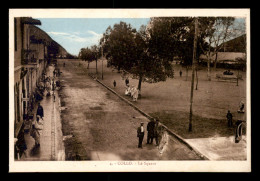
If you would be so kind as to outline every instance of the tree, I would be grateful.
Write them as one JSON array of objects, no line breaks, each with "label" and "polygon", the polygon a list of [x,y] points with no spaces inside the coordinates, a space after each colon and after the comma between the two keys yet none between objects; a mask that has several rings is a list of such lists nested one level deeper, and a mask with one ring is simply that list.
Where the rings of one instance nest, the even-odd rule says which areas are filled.
[{"label": "tree", "polygon": [[200,38],[203,39],[208,42],[208,46],[207,47],[203,46],[200,42],[200,47],[203,52],[206,56],[208,60],[207,62],[208,72],[207,74],[208,80],[211,80],[211,76],[210,65],[212,57],[215,55],[215,59],[213,60],[214,66],[214,71],[216,68],[217,60],[217,56],[220,49],[223,48],[224,42],[229,39],[233,36],[232,30],[232,26],[234,21],[234,17],[201,17],[203,18],[199,18],[199,20]]},{"label": "tree", "polygon": [[148,36],[146,26],[141,26],[139,31],[136,33],[135,40],[135,53],[134,60],[132,66],[128,71],[139,79],[138,88],[140,92],[141,90],[141,83],[144,82],[153,83],[161,81],[165,81],[167,77],[169,77],[173,78],[174,73],[171,61],[164,60],[164,59],[154,55],[149,51],[151,51],[150,46],[150,38],[152,38]]},{"label": "tree", "polygon": [[211,71],[210,67],[212,54],[211,55],[213,39],[212,38],[215,30],[214,30],[213,26],[215,22],[216,17],[202,17],[198,19],[199,23],[199,37],[203,39],[203,38],[208,40],[208,43],[206,43],[206,47],[205,45],[204,47],[200,41],[199,45],[204,55],[206,55],[207,59],[207,78],[210,82],[211,78]]},{"label": "tree", "polygon": [[141,88],[141,83],[144,82],[155,83],[153,82],[165,81],[167,77],[173,77],[172,59],[166,59],[165,57],[161,57],[153,53],[154,47],[152,47],[153,36],[150,36],[149,31],[145,26],[141,26],[140,30],[138,32],[129,25],[121,21],[120,24],[115,24],[113,28],[109,27],[107,29],[100,41],[109,64],[115,67],[119,70],[122,69],[127,72],[133,75],[133,77],[139,79],[138,88],[140,94]]},{"label": "tree", "polygon": [[225,41],[232,37],[233,35],[231,29],[232,31],[232,27],[234,20],[234,18],[232,17],[225,17],[223,18],[217,18],[214,25],[215,32],[214,33],[213,40],[214,52],[216,56],[215,55],[214,66],[214,71],[216,68],[217,60],[217,56],[219,51],[223,46]]},{"label": "tree", "polygon": [[97,67],[97,63],[98,59],[101,55],[100,56],[101,52],[100,54],[100,48],[96,45],[94,45],[90,47],[91,52],[91,56],[92,60],[95,60],[96,62],[96,75],[98,72]]},{"label": "tree", "polygon": [[[194,31],[195,33],[194,24],[194,17],[165,17],[161,18],[153,18],[150,24],[153,30],[150,35],[154,37],[151,43],[153,47],[153,52],[161,57],[170,61],[176,56],[182,59],[182,66],[186,66],[186,79],[187,81],[188,70],[192,63],[193,55]],[[202,51],[199,46],[196,49],[196,61],[198,58]],[[196,86],[196,90],[198,87],[198,76],[197,72],[198,70],[197,63],[195,68],[196,72],[196,79],[197,83]],[[198,37],[198,42],[205,46],[204,38]]]},{"label": "tree", "polygon": [[92,62],[94,59],[94,57],[93,57],[91,49],[90,50],[87,46],[87,48],[81,48],[79,55],[80,56],[78,57],[84,61],[88,61],[88,64],[87,69],[89,69],[89,65],[91,61]]},{"label": "tree", "polygon": [[100,41],[100,44],[103,44],[103,50],[105,54],[109,64],[117,68],[119,73],[121,69],[127,69],[132,66],[133,60],[134,62],[135,48],[135,43],[134,39],[136,31],[136,30],[132,28],[130,24],[126,24],[125,22],[120,22],[119,24],[115,24],[113,28],[109,26]]}]

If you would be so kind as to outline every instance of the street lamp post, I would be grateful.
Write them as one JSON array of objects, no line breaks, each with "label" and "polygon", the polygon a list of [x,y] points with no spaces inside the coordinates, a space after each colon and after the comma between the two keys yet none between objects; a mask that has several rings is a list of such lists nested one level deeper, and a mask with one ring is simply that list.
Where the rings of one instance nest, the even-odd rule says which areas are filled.
[{"label": "street lamp post", "polygon": [[196,61],[196,57],[197,43],[198,26],[198,20],[199,19],[195,18],[195,31],[194,40],[193,55],[192,70],[192,74],[191,89],[190,104],[190,108],[189,123],[189,132],[193,131],[192,130],[192,111],[193,97],[194,81],[194,74]]}]

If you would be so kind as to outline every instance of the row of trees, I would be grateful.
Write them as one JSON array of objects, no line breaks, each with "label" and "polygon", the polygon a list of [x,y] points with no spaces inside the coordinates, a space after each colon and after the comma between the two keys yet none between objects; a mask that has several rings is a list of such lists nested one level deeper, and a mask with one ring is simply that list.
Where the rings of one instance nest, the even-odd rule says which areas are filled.
[{"label": "row of trees", "polygon": [[[150,83],[155,82],[164,81],[168,78],[174,78],[174,72],[172,62],[175,56],[182,60],[183,65],[187,67],[192,64],[193,48],[195,27],[194,26],[194,17],[157,17],[155,18],[151,18],[149,24],[146,26],[142,25],[138,31],[129,24],[122,22],[113,26],[114,27],[109,26],[101,38],[98,46],[95,45],[89,48],[82,48],[79,54],[79,58],[88,62],[97,61],[100,56],[104,54],[110,65],[118,69],[118,71],[123,70],[128,72],[139,79],[138,89],[141,90],[141,83],[145,81]],[[234,18],[226,17],[199,17],[198,20],[198,35],[196,53],[196,59],[198,60],[200,54],[205,54],[208,58],[208,80],[210,80],[210,69],[211,57],[216,55],[216,59],[214,61],[214,67],[216,67],[217,57],[217,52],[221,49],[224,42],[234,36],[232,29]]]},{"label": "row of trees", "polygon": [[96,45],[91,46],[90,48],[86,47],[88,48],[81,48],[81,49],[79,53],[78,57],[84,61],[87,61],[88,63],[87,69],[89,69],[89,66],[90,62],[95,61],[96,61],[96,65],[97,65],[97,61],[100,56],[100,50],[99,52],[100,47],[99,49]]}]

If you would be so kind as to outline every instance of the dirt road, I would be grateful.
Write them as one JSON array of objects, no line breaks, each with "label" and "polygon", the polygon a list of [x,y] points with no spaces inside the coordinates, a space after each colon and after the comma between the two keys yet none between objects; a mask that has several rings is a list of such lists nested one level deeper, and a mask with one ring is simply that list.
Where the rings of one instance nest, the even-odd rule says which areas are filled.
[{"label": "dirt road", "polygon": [[63,67],[63,61],[59,61],[58,64],[62,73],[60,77],[61,83],[64,87],[59,91],[62,109],[61,113],[62,127],[64,138],[65,151],[67,160],[196,160],[200,158],[192,151],[175,139],[165,134],[163,143],[158,148],[154,145],[146,145],[146,134],[143,143],[143,149],[137,149],[138,142],[136,134],[136,130],[142,120],[146,127],[148,120],[135,110],[88,76],[83,70],[78,61],[65,61],[67,66]]}]

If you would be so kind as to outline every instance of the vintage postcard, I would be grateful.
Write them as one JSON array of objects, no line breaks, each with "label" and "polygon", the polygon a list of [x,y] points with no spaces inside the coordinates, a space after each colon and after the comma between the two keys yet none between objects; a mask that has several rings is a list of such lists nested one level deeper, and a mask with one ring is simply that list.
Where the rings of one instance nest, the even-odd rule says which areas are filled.
[{"label": "vintage postcard", "polygon": [[9,172],[251,172],[251,132],[250,37],[250,9],[9,9],[9,146]]}]

